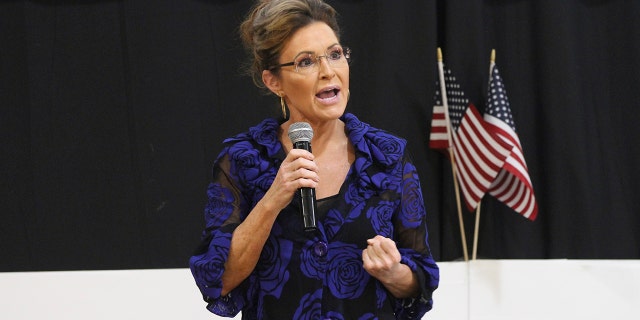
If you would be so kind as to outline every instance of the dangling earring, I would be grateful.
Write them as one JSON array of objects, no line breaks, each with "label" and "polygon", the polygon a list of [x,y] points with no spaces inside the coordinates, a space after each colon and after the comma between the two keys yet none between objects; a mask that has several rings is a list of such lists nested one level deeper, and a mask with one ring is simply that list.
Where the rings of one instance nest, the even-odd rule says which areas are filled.
[{"label": "dangling earring", "polygon": [[286,106],[283,95],[280,95],[281,111],[282,109],[283,118],[286,119],[287,119]]},{"label": "dangling earring", "polygon": [[350,97],[350,89],[348,89],[347,94],[348,92],[347,97],[347,103],[349,101]]}]

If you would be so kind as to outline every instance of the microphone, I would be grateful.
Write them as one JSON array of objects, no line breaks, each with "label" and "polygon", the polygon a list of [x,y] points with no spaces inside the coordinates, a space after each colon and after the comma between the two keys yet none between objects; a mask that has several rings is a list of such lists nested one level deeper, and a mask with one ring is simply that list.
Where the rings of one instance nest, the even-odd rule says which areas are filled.
[{"label": "microphone", "polygon": [[[312,231],[316,229],[316,219],[315,214],[317,210],[317,205],[316,201],[315,188],[302,187],[298,191],[300,195],[301,202],[300,205],[305,231]],[[305,122],[297,122],[290,125],[288,132],[288,136],[293,144],[293,149],[303,149],[311,152],[311,140],[313,136],[313,131],[310,125]]]}]

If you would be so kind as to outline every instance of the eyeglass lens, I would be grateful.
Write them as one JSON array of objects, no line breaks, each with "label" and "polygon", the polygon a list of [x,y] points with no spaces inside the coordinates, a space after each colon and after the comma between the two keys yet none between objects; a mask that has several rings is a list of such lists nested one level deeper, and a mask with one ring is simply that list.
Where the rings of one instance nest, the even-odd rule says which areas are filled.
[{"label": "eyeglass lens", "polygon": [[324,57],[329,64],[334,67],[340,67],[346,65],[348,61],[347,60],[349,57],[349,50],[338,46],[336,46],[328,50],[325,55],[319,56],[313,53],[302,53],[298,55],[294,61],[294,63],[297,72],[303,73],[307,73],[312,72],[317,70],[321,58]]}]

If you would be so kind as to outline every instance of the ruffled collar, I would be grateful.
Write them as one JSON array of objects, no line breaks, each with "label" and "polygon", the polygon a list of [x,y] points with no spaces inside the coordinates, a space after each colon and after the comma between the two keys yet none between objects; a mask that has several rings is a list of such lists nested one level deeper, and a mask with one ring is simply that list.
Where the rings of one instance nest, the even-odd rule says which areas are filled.
[{"label": "ruffled collar", "polygon": [[[361,121],[354,115],[350,113],[345,113],[340,119],[344,122],[348,137],[357,153],[366,158],[370,162],[375,162],[389,166],[398,161],[402,156],[406,144],[405,140],[394,136],[387,132],[373,127],[366,123]],[[252,140],[264,147],[269,157],[274,157],[279,158],[278,153],[282,151],[282,146],[278,138],[279,127],[280,123],[274,118],[267,118],[257,125],[251,128],[246,132],[225,140],[225,143],[231,143],[239,141]]]}]

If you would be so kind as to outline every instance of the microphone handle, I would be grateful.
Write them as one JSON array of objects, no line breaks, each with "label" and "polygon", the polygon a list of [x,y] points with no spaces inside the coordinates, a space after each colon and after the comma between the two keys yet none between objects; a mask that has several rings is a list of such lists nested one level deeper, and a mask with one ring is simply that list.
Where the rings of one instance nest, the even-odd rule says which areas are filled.
[{"label": "microphone handle", "polygon": [[315,192],[315,188],[310,188],[304,187],[299,190],[301,198],[301,209],[305,231],[312,231],[317,228],[316,224],[316,220],[315,213],[317,210],[317,206]]},{"label": "microphone handle", "polygon": [[[304,227],[304,231],[314,231],[317,227],[316,222],[316,218],[315,214],[317,210],[317,205],[315,192],[314,188],[303,187],[299,189],[300,196],[301,200],[301,211],[303,219]],[[293,143],[294,149],[303,149],[311,152],[311,146],[310,142],[306,141],[301,141]]]}]

